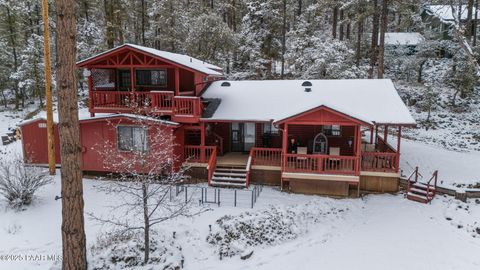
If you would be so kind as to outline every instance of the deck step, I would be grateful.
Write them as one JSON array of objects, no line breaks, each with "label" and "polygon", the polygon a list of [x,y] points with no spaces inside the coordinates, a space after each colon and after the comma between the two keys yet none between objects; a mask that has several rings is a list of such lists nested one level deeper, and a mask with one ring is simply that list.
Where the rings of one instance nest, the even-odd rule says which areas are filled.
[{"label": "deck step", "polygon": [[217,166],[216,170],[214,171],[217,172],[230,172],[234,173],[232,172],[242,173],[246,173],[246,169],[244,167],[243,169],[237,168],[222,168]]},{"label": "deck step", "polygon": [[428,203],[429,201],[426,196],[424,196],[412,193],[413,192],[408,192],[407,195],[407,199],[414,201],[420,202],[423,203]]},{"label": "deck step", "polygon": [[213,176],[226,177],[241,177],[246,178],[247,174],[245,173],[228,172],[223,172],[215,171]]},{"label": "deck step", "polygon": [[426,189],[420,189],[415,187],[411,187],[413,188],[410,188],[410,192],[418,195],[427,196],[427,194],[431,197],[435,196],[434,195],[434,192],[431,190],[429,190],[428,193]]},{"label": "deck step", "polygon": [[225,182],[221,182],[213,181],[213,179],[210,183],[211,186],[220,187],[225,187],[242,188],[246,188],[246,184],[244,183],[239,183]]},{"label": "deck step", "polygon": [[231,182],[242,183],[246,183],[246,178],[240,178],[222,177],[214,177],[216,176],[212,177],[212,181],[221,182]]}]

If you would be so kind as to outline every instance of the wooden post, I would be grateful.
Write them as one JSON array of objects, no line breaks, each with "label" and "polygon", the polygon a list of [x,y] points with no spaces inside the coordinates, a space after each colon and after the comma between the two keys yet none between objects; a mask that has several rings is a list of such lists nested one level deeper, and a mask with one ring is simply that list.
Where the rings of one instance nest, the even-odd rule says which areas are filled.
[{"label": "wooden post", "polygon": [[[135,99],[135,83],[136,85],[135,78],[135,71],[132,65],[130,68],[131,86],[131,92],[130,103],[134,103],[132,104],[130,104],[130,106],[134,105]],[[131,58],[133,58],[134,57],[130,55]],[[133,59],[131,59],[131,63],[132,63]],[[144,109],[142,108],[137,108],[140,109]],[[132,106],[131,108],[133,108]]]},{"label": "wooden post", "polygon": [[179,69],[177,66],[175,69],[175,96],[178,96],[179,94],[180,89],[179,85],[180,81],[179,74]]},{"label": "wooden post", "polygon": [[205,132],[206,132],[205,128],[205,124],[203,121],[201,124],[201,131],[200,154],[200,159],[202,162],[206,161],[206,157],[205,140]]},{"label": "wooden post", "polygon": [[396,163],[396,172],[400,171],[399,170],[400,152],[400,147],[401,137],[402,127],[400,126],[398,126],[397,142],[397,146]]},{"label": "wooden post", "polygon": [[378,127],[376,124],[375,129],[375,144],[378,144]]},{"label": "wooden post", "polygon": [[[284,126],[283,131],[283,135],[282,142],[283,140],[282,147],[282,153],[283,155],[281,167],[282,169],[281,173],[283,174],[283,172],[285,169],[286,164],[287,160],[286,155],[288,147],[288,123],[285,123]],[[283,177],[281,177],[281,190],[283,190]]]},{"label": "wooden post", "polygon": [[50,175],[55,175],[56,167],[54,140],[54,130],[52,102],[52,97],[51,80],[52,80],[51,71],[50,42],[49,37],[49,25],[48,4],[48,0],[43,0],[42,3],[43,18],[44,28],[44,51],[45,73],[45,91],[47,122],[47,129],[48,157],[49,171]]},{"label": "wooden post", "polygon": [[92,112],[94,108],[94,102],[95,102],[93,94],[93,76],[92,69],[88,69],[89,73],[89,75],[87,79],[88,83],[89,102],[89,104],[90,116],[93,117],[96,115],[94,114],[96,113]]},{"label": "wooden post", "polygon": [[356,153],[355,153],[357,158],[356,161],[356,166],[355,171],[356,175],[358,175],[360,174],[361,152],[361,146],[360,148],[361,142],[361,126],[357,126],[357,130],[356,135],[357,133],[356,144]]}]

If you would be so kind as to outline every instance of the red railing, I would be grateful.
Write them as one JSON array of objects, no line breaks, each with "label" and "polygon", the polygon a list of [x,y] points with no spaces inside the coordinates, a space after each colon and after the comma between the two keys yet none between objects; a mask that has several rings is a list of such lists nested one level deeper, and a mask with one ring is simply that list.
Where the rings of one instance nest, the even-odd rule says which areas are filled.
[{"label": "red railing", "polygon": [[[428,201],[431,201],[436,194],[437,181],[438,177],[438,172],[436,169],[432,175],[432,176],[427,183],[427,189],[426,196]],[[429,192],[431,191],[432,193],[431,198]],[[432,182],[433,180],[433,184],[432,186]]]},{"label": "red railing", "polygon": [[114,108],[127,108],[131,105],[132,96],[131,92],[117,91],[92,91],[92,97],[93,107]]},{"label": "red railing", "polygon": [[282,149],[280,148],[264,148],[254,147],[252,148],[251,149],[252,165],[263,166],[275,166],[279,167],[281,166],[282,158]]},{"label": "red railing", "polygon": [[361,167],[361,171],[387,172],[398,172],[397,153],[385,152],[362,152]]},{"label": "red railing", "polygon": [[184,155],[185,161],[190,162],[207,163],[207,162],[210,158],[214,150],[216,155],[216,147],[214,146],[197,146],[187,145],[185,146],[184,147]]},{"label": "red railing", "polygon": [[283,172],[302,173],[329,174],[355,175],[359,173],[357,169],[358,158],[354,156],[344,156],[322,155],[296,154],[285,154],[283,161]]},{"label": "red railing", "polygon": [[210,186],[211,180],[216,169],[216,161],[217,151],[214,147],[208,160],[207,170],[208,172],[208,183]]},{"label": "red railing", "polygon": [[153,111],[166,111],[171,112],[173,107],[173,101],[174,93],[170,91],[155,91],[153,92],[135,92],[135,99],[137,103],[140,108],[147,108]]},{"label": "red railing", "polygon": [[92,109],[119,109],[132,110],[136,107],[140,109],[140,110],[145,109],[152,113],[161,112],[172,113],[181,117],[197,117],[201,115],[202,111],[202,105],[199,97],[194,97],[174,96],[174,92],[168,91],[132,92],[127,91],[92,91]]},{"label": "red railing", "polygon": [[201,105],[200,98],[198,97],[188,97],[176,96],[174,99],[174,106],[173,111],[175,115],[182,116],[200,116],[201,114]]},{"label": "red railing", "polygon": [[410,187],[412,183],[417,183],[418,181],[418,177],[422,175],[419,172],[418,165],[415,169],[407,179],[406,183],[406,187],[407,193],[410,192]]}]

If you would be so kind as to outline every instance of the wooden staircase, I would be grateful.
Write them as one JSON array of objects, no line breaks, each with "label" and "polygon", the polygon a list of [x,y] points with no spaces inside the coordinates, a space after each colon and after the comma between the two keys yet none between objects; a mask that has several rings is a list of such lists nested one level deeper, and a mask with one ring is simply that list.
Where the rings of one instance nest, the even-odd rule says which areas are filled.
[{"label": "wooden staircase", "polygon": [[431,177],[427,182],[428,183],[419,182],[419,176],[422,177],[418,170],[418,166],[408,178],[407,181],[406,194],[406,198],[410,200],[422,203],[428,203],[435,197],[436,193],[437,182],[438,176],[438,171],[434,171]]},{"label": "wooden staircase", "polygon": [[248,176],[247,170],[245,166],[237,165],[217,165],[209,185],[216,187],[244,188],[247,188],[247,174]]}]

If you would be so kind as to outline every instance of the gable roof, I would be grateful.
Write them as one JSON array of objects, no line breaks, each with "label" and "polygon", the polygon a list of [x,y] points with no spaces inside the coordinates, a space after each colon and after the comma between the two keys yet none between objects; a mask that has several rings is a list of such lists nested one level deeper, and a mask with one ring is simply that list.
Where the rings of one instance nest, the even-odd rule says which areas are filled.
[{"label": "gable roof", "polygon": [[222,68],[187,55],[180,54],[163,51],[152,48],[142,46],[133,44],[126,43],[122,45],[77,62],[77,65],[81,66],[85,64],[85,63],[94,59],[99,58],[109,53],[125,48],[132,48],[140,51],[150,55],[156,57],[187,67],[205,74],[210,75],[220,76],[223,74],[218,70],[222,70]]},{"label": "gable roof", "polygon": [[[428,14],[436,17],[443,21],[452,21],[454,20],[454,16],[452,12],[452,7],[456,18],[458,18],[459,10],[460,7],[461,20],[467,20],[468,12],[468,10],[467,5],[457,5],[453,4],[455,5],[424,5],[423,8]],[[475,14],[475,7],[474,6],[471,13]]]},{"label": "gable roof", "polygon": [[372,79],[354,79],[352,80],[311,80],[311,92],[306,92],[302,84],[305,80],[274,80],[252,81],[229,81],[230,86],[221,86],[223,81],[215,81],[207,89],[201,97],[208,98],[218,98],[222,101],[211,117],[202,119],[206,121],[251,121],[266,122],[270,121],[277,122],[295,115],[314,109],[322,105],[369,124],[415,125],[416,123],[409,111],[399,96],[391,80],[387,79],[376,80]]}]

